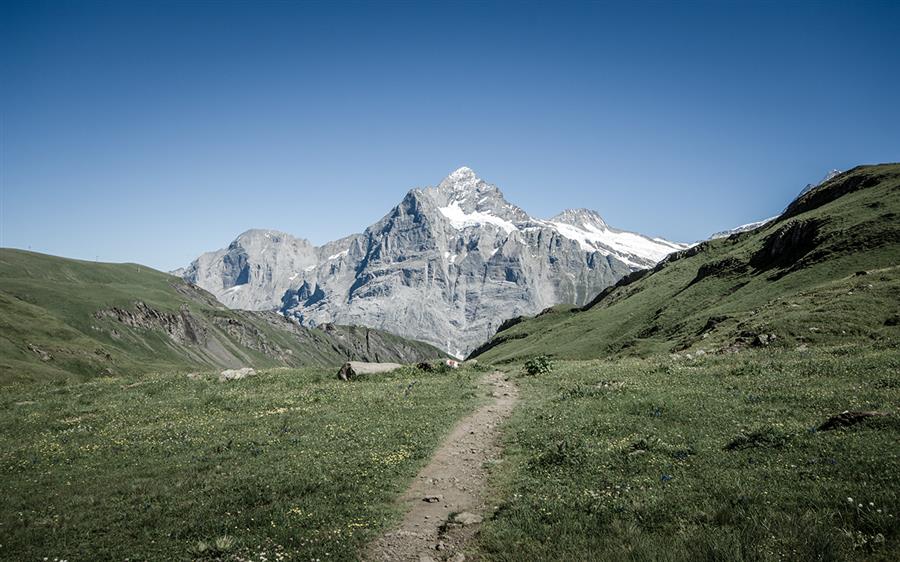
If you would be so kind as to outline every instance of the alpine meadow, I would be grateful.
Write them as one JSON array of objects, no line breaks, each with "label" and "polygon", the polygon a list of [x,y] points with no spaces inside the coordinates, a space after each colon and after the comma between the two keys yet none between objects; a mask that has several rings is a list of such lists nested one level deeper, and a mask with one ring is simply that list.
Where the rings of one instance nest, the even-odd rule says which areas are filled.
[{"label": "alpine meadow", "polygon": [[12,0],[0,4],[0,509],[0,562],[485,562],[598,561],[669,562],[896,561],[900,548],[900,109],[899,7],[875,0],[778,3],[537,2],[501,3],[315,2]]}]

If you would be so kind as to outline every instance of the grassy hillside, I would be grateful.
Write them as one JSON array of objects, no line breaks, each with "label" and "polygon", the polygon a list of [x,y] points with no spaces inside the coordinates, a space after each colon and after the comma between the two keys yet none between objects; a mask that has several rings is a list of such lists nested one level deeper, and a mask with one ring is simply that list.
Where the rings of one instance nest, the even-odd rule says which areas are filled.
[{"label": "grassy hillside", "polygon": [[[476,354],[481,361],[502,362],[521,385],[523,402],[505,429],[506,455],[493,474],[496,510],[480,534],[479,555],[486,560],[554,559],[577,560],[894,560],[900,538],[897,441],[900,436],[900,201],[900,165],[857,167],[797,199],[779,219],[754,231],[708,242],[674,256],[651,271],[639,272],[600,294],[586,308],[555,307],[538,316],[510,321]],[[845,410],[880,413],[852,427],[823,431],[824,421]],[[557,358],[553,371],[536,376],[521,376],[517,363],[538,354]]]},{"label": "grassy hillside", "polygon": [[[480,364],[499,362],[520,387],[520,403],[503,429],[504,455],[487,466],[493,486],[486,516],[466,554],[477,560],[671,560],[675,561],[894,560],[900,538],[900,454],[900,334],[900,164],[856,168],[799,198],[778,221],[752,232],[704,243],[605,291],[583,309],[556,306],[535,318],[509,321],[479,355]],[[330,368],[270,369],[245,381],[214,383],[212,368],[227,364],[330,364],[353,354],[388,359],[390,355],[438,352],[373,330],[332,326],[307,331],[275,315],[227,311],[208,294],[176,278],[133,265],[95,264],[3,250],[0,261],[0,377],[0,467],[6,476],[0,483],[0,559],[262,560],[357,560],[359,547],[399,516],[391,503],[453,424],[479,401],[473,365],[447,375],[409,370],[341,384]],[[879,413],[849,427],[825,431],[823,421],[845,410]],[[540,353],[556,358],[548,373],[524,377],[517,363]],[[25,379],[83,378],[65,386]],[[205,372],[199,380],[183,376],[187,369]]]},{"label": "grassy hillside", "polygon": [[[717,355],[557,362],[553,373],[525,378],[513,369],[523,401],[504,430],[506,453],[492,477],[496,493],[487,505],[498,506],[481,533],[480,559],[494,561],[542,560],[691,561],[729,561],[896,560],[900,535],[900,450],[900,352],[868,344],[801,351],[764,349]],[[829,432],[818,428],[830,417],[847,409],[893,413]]]},{"label": "grassy hillside", "polygon": [[88,378],[93,376],[158,371],[248,366],[263,367],[317,365],[336,365],[349,358],[408,362],[443,356],[440,351],[431,346],[370,329],[329,326],[327,331],[299,327],[274,314],[227,310],[210,294],[175,277],[137,264],[108,264],[79,261],[16,250],[0,249],[0,383],[28,379]]},{"label": "grassy hillside", "polygon": [[354,560],[358,548],[400,516],[393,502],[454,422],[480,402],[476,381],[480,374],[465,368],[451,374],[425,373],[409,368],[348,383],[337,380],[331,368],[262,370],[256,377],[219,384],[213,372],[198,380],[175,374],[121,375],[62,385],[43,383],[14,383],[0,387],[0,537],[0,560],[86,560],[207,561]]},{"label": "grassy hillside", "polygon": [[857,167],[816,188],[795,201],[779,219],[759,229],[708,242],[670,257],[650,272],[639,272],[599,295],[585,308],[557,307],[535,318],[511,323],[473,355],[483,361],[506,362],[541,354],[570,359],[634,356],[685,351],[733,351],[744,347],[766,345],[785,349],[807,346],[871,342],[886,347],[897,346],[900,327],[900,164]]}]

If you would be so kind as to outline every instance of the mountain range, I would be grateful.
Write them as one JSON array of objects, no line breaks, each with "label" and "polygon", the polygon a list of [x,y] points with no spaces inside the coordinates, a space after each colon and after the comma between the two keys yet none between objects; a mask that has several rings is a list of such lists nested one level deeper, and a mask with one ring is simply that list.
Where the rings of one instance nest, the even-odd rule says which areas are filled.
[{"label": "mountain range", "polygon": [[201,255],[188,266],[173,273],[209,291],[230,308],[276,311],[308,327],[332,323],[367,326],[428,342],[460,358],[488,339],[505,320],[520,315],[531,315],[556,304],[584,305],[597,293],[632,272],[652,266],[671,253],[689,246],[610,227],[597,212],[586,209],[568,209],[549,219],[535,218],[507,200],[497,187],[480,179],[472,169],[462,166],[434,187],[413,189],[380,220],[358,233],[320,246],[279,231],[251,229],[237,237],[227,248]]},{"label": "mountain range", "polygon": [[368,328],[328,324],[317,328],[302,327],[273,312],[230,310],[217,301],[213,295],[174,276],[137,264],[114,264],[80,261],[13,249],[0,250],[0,385],[13,381],[82,379],[131,373],[201,370],[250,366],[259,367],[336,366],[347,360],[380,361],[412,363],[445,357],[432,346]]},{"label": "mountain range", "polygon": [[863,343],[895,350],[900,319],[900,163],[871,166],[859,166],[803,191],[780,215],[752,229],[710,240],[673,254],[651,269],[634,273],[599,294],[583,307],[560,306],[536,317],[511,319],[492,339],[471,355],[488,362],[520,361],[539,354],[568,359],[584,359],[661,354],[685,355],[730,353],[749,347],[804,350],[813,346],[852,346]]},{"label": "mountain range", "polygon": [[[899,323],[897,280],[900,165],[860,166],[806,190],[776,218],[667,254],[673,244],[611,229],[592,211],[571,210],[547,220],[531,218],[466,168],[455,173],[437,187],[413,190],[383,219],[360,234],[318,247],[276,231],[249,231],[225,250],[201,256],[192,266],[227,288],[219,290],[231,309],[197,285],[141,265],[87,262],[0,248],[0,380],[104,376],[117,373],[247,366],[334,366],[348,359],[410,363],[444,356],[437,347],[416,340],[440,333],[439,347],[492,362],[520,360],[539,353],[575,359],[660,352],[727,351],[747,345],[810,345],[887,337]],[[453,345],[461,333],[463,345],[479,344],[473,354]]]}]

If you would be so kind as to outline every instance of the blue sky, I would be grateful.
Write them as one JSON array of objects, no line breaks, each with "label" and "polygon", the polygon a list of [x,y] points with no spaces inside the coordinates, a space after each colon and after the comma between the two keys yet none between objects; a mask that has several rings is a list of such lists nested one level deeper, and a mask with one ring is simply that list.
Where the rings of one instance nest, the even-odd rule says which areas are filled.
[{"label": "blue sky", "polygon": [[900,2],[524,3],[520,3],[55,2],[4,1],[0,15],[0,245],[87,259],[139,262],[170,270],[254,227],[280,229],[319,243],[359,231],[385,214],[412,187],[436,184],[454,168],[467,164],[533,215],[547,217],[567,207],[595,208],[614,226],[685,242],[779,212],[803,186],[833,169],[900,159]]}]

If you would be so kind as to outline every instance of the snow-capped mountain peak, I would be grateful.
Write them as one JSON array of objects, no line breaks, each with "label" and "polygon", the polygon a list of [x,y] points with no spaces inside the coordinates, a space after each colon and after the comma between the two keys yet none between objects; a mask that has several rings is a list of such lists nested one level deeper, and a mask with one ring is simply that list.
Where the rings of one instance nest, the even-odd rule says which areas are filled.
[{"label": "snow-capped mountain peak", "polygon": [[522,209],[508,202],[499,188],[480,179],[471,168],[461,167],[442,180],[438,187],[425,190],[434,195],[439,211],[457,229],[473,226],[493,225],[502,228],[507,234],[518,229],[517,225],[528,221],[529,217]]},{"label": "snow-capped mountain peak", "polygon": [[592,227],[596,229],[609,229],[608,225],[596,211],[589,209],[580,208],[576,209],[567,209],[551,218],[549,222],[560,223],[564,223],[575,227],[584,228]]},{"label": "snow-capped mountain peak", "polygon": [[464,194],[468,192],[477,190],[479,187],[487,185],[482,179],[478,177],[474,170],[466,166],[462,166],[451,173],[438,185],[438,189],[447,192],[455,194]]},{"label": "snow-capped mountain peak", "polygon": [[651,267],[670,253],[689,247],[685,244],[675,243],[659,238],[652,238],[636,233],[615,229],[608,226],[597,212],[586,209],[576,209],[565,211],[545,222],[566,238],[577,241],[582,250],[589,252],[598,252],[606,256],[612,256],[634,268]]},{"label": "snow-capped mountain peak", "polygon": [[258,230],[243,234],[228,248],[202,255],[178,274],[210,291],[231,307],[277,310],[311,327],[328,322],[369,326],[431,342],[461,357],[492,335],[501,321],[517,315],[534,314],[557,303],[583,304],[606,287],[637,268],[650,267],[666,255],[685,246],[611,228],[595,211],[574,208],[547,220],[535,218],[505,199],[500,189],[480,178],[471,168],[461,166],[435,186],[414,189],[383,218],[357,234],[316,247],[282,233]]},{"label": "snow-capped mountain peak", "polygon": [[811,183],[806,185],[803,189],[798,195],[799,197],[839,175],[842,173],[842,170],[833,169],[824,175],[823,179],[817,183],[813,184]]}]

